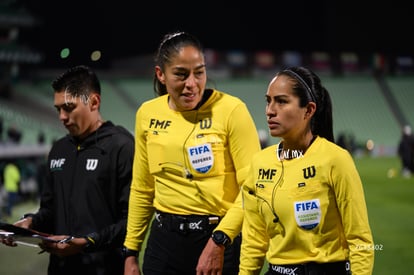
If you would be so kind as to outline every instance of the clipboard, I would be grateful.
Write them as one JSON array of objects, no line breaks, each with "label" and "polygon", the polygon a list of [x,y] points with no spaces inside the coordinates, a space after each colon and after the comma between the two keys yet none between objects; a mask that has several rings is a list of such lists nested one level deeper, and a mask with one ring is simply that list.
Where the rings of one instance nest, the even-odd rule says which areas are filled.
[{"label": "clipboard", "polygon": [[16,226],[8,223],[0,222],[0,239],[8,238],[12,238],[17,244],[22,244],[27,246],[36,247],[38,248],[40,243],[43,241],[56,242],[60,242],[50,238],[48,238],[49,234],[37,231]]}]

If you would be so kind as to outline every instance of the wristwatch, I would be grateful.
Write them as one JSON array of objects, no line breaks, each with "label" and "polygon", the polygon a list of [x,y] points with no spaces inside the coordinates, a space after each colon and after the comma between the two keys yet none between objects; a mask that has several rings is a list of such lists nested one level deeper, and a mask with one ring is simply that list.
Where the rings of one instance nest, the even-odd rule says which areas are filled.
[{"label": "wristwatch", "polygon": [[217,230],[218,231],[214,231],[211,237],[214,242],[218,245],[222,245],[226,247],[230,245],[231,241],[230,239],[223,231]]},{"label": "wristwatch", "polygon": [[138,257],[138,251],[129,249],[125,247],[123,247],[123,253],[124,258],[126,258],[130,256]]}]

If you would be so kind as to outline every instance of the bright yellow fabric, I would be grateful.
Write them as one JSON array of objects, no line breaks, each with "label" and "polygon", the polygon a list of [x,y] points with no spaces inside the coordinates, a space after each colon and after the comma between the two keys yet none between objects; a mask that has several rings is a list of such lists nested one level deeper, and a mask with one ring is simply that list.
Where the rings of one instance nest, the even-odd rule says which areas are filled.
[{"label": "bright yellow fabric", "polygon": [[[297,264],[309,262],[329,262],[350,260],[352,273],[360,275],[372,274],[374,259],[373,240],[369,224],[367,210],[362,183],[351,155],[345,150],[323,138],[318,137],[308,149],[304,155],[293,159],[280,161],[276,155],[278,146],[276,145],[267,148],[254,156],[249,176],[242,190],[243,203],[245,212],[241,258],[240,263],[240,274],[259,274],[265,257],[269,263],[280,265],[289,264]],[[301,210],[313,204],[308,202],[317,202],[321,205],[315,211],[320,214],[320,222],[312,229],[305,229],[299,226],[300,214],[295,208]],[[279,217],[279,222],[274,222],[275,214]]]},{"label": "bright yellow fabric", "polygon": [[7,192],[12,192],[17,193],[19,189],[20,176],[20,172],[18,167],[14,164],[12,163],[8,163],[4,168],[4,187]]},{"label": "bright yellow fabric", "polygon": [[[172,111],[168,106],[168,95],[162,96],[145,103],[138,109],[136,116],[136,127],[135,131],[136,145],[129,208],[127,231],[125,246],[131,249],[140,250],[150,221],[155,209],[169,213],[185,215],[190,214],[224,216],[217,228],[223,231],[232,239],[240,232],[243,216],[241,205],[241,196],[238,204],[233,204],[240,192],[240,188],[247,174],[247,168],[253,154],[260,150],[259,138],[252,118],[245,104],[237,98],[215,90],[209,99],[198,110],[183,112]],[[212,167],[197,167],[197,159],[191,159],[190,151],[197,156],[197,149],[206,152],[213,151],[202,159],[212,159]],[[186,174],[191,174],[193,178],[186,178]]]}]

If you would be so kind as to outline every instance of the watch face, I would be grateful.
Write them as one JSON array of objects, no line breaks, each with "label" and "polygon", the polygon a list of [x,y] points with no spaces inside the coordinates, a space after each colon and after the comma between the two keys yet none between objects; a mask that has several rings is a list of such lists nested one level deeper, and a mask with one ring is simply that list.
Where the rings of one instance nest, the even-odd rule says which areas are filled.
[{"label": "watch face", "polygon": [[215,232],[214,233],[214,237],[213,237],[217,242],[222,243],[222,241],[223,241],[225,237],[223,232],[219,231]]},{"label": "watch face", "polygon": [[225,245],[225,246],[229,244],[229,240],[227,236],[224,232],[220,231],[215,231],[212,236],[213,241],[217,244],[221,245]]}]

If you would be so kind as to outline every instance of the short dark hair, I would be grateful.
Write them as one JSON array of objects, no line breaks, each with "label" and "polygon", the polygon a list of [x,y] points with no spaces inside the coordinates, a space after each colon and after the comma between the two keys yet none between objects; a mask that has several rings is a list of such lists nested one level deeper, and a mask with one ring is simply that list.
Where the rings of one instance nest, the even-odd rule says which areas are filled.
[{"label": "short dark hair", "polygon": [[52,82],[52,86],[55,92],[60,92],[65,91],[71,94],[76,96],[81,95],[88,95],[94,92],[101,95],[101,86],[98,78],[94,71],[90,68],[84,65],[77,65],[79,66],[72,67],[65,72],[59,76]]}]

